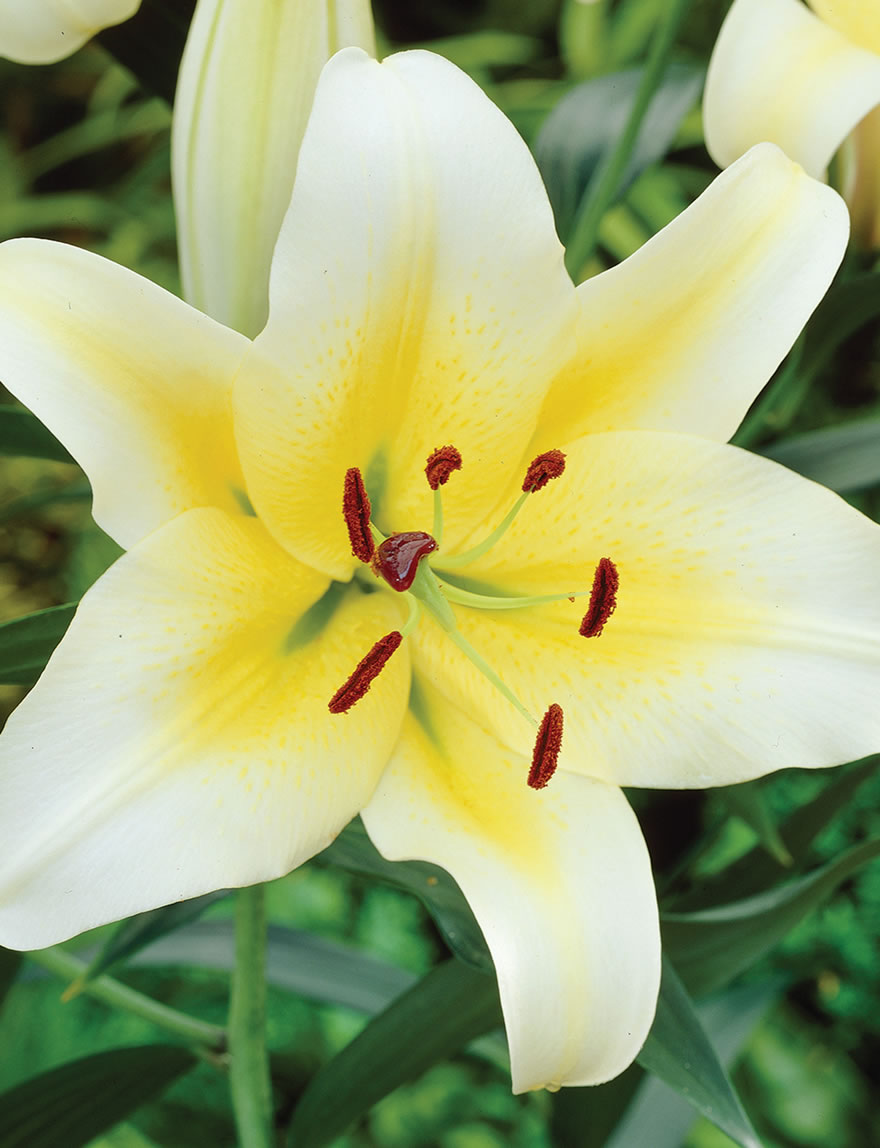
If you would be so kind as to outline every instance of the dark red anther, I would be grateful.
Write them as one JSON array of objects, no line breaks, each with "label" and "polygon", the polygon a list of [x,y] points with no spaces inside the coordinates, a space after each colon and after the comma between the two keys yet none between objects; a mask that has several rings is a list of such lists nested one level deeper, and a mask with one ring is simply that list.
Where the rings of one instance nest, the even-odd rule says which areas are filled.
[{"label": "dark red anther", "polygon": [[565,469],[565,454],[560,450],[554,449],[537,456],[529,465],[522,487],[523,492],[535,492],[543,488],[552,479],[559,477]]},{"label": "dark red anther", "polygon": [[401,592],[408,590],[416,577],[419,561],[427,554],[437,549],[437,542],[431,535],[424,532],[417,531],[394,534],[381,543],[376,550],[372,565],[375,572],[383,578],[392,589]]},{"label": "dark red anther", "polygon": [[462,468],[462,459],[458,450],[453,446],[446,445],[435,449],[429,457],[425,469],[426,476],[431,490],[437,490],[441,485],[445,485],[452,473]]},{"label": "dark red anther", "polygon": [[579,628],[580,636],[591,637],[599,636],[616,606],[616,598],[619,585],[619,577],[617,567],[611,559],[604,557],[598,563],[594,576],[588,609]]},{"label": "dark red anther", "polygon": [[350,540],[353,555],[362,562],[369,563],[373,557],[375,550],[375,544],[370,527],[371,505],[360,470],[354,466],[346,472],[344,483],[343,506],[343,513]]},{"label": "dark red anther", "polygon": [[538,732],[527,782],[530,787],[537,790],[545,787],[555,772],[561,747],[563,731],[563,710],[558,704],[552,703],[546,712],[541,722]]},{"label": "dark red anther", "polygon": [[336,714],[345,713],[364,697],[373,682],[402,642],[402,634],[398,631],[392,631],[379,640],[359,663],[349,678],[330,700],[328,707],[331,713]]}]

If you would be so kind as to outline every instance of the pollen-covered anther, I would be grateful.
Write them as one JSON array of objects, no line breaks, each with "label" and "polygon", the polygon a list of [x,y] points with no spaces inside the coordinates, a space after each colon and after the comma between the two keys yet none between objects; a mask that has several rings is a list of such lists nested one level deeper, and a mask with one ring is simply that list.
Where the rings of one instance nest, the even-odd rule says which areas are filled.
[{"label": "pollen-covered anther", "polygon": [[452,473],[462,468],[462,459],[458,450],[454,446],[446,445],[435,449],[427,460],[425,472],[430,489],[436,491],[440,486],[445,485]]},{"label": "pollen-covered anther", "polygon": [[375,551],[375,544],[370,527],[371,505],[360,470],[354,466],[347,471],[344,480],[343,513],[350,541],[352,554],[361,562],[370,563]]},{"label": "pollen-covered anther", "polygon": [[594,576],[588,609],[581,622],[579,632],[582,637],[595,637],[601,634],[606,623],[616,607],[619,576],[615,563],[606,556],[599,560]]},{"label": "pollen-covered anther", "polygon": [[554,449],[537,456],[529,465],[522,486],[524,492],[533,493],[543,488],[550,481],[561,476],[565,468],[565,454],[560,450]]},{"label": "pollen-covered anther", "polygon": [[561,706],[553,702],[548,708],[540,724],[533,753],[531,766],[527,780],[528,786],[536,790],[546,787],[556,770],[563,736],[563,712]]},{"label": "pollen-covered anther", "polygon": [[349,678],[332,697],[328,705],[330,712],[334,714],[345,713],[364,697],[375,679],[402,642],[402,634],[398,631],[393,631],[378,640],[357,666]]}]

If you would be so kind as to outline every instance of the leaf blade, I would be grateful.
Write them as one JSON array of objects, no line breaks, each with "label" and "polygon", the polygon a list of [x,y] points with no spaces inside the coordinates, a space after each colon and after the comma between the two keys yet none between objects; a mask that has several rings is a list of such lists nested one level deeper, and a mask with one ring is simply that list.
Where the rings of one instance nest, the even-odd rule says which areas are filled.
[{"label": "leaf blade", "polygon": [[0,684],[31,685],[36,681],[70,624],[77,606],[72,603],[41,610],[0,625]]},{"label": "leaf blade", "polygon": [[183,1048],[171,1045],[146,1045],[104,1051],[51,1069],[8,1090],[0,1096],[0,1148],[81,1148],[159,1093],[196,1064],[196,1058]]}]

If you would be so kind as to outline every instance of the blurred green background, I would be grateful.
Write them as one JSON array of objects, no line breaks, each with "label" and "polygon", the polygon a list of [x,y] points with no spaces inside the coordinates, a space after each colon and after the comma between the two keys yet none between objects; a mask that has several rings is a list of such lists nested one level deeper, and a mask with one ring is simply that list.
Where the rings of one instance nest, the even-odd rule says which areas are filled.
[{"label": "blurred green background", "polygon": [[[125,38],[110,33],[58,66],[26,68],[0,61],[0,239],[34,234],[85,246],[177,291],[174,218],[170,196],[168,103],[143,88],[104,45],[125,56]],[[739,984],[739,1031],[717,1030],[736,1063],[735,1078],[750,1116],[769,1148],[862,1148],[880,1141],[880,967],[880,866],[875,863],[851,878]],[[543,0],[376,0],[383,49],[429,45],[472,73],[535,148],[550,111],[579,84],[641,64],[665,0],[632,0],[592,5]],[[597,1089],[575,1133],[566,1114],[570,1100],[543,1093],[512,1098],[502,1044],[484,1040],[382,1101],[338,1145],[468,1148],[612,1143],[615,1148],[716,1148],[733,1142],[664,1094],[642,1097],[647,1118],[631,1107],[628,1125],[607,1141],[600,1112],[616,1113],[640,1069],[623,1085]],[[880,361],[877,324],[870,310],[852,330],[831,307],[799,348],[805,353],[782,369],[747,424],[741,440],[824,479],[831,456],[836,487],[869,515],[880,512]],[[119,552],[89,518],[89,488],[75,464],[0,457],[0,621],[78,598]],[[655,860],[659,887],[677,906],[757,844],[780,857],[774,828],[841,776],[789,771],[750,785],[745,803],[727,792],[632,794]],[[271,886],[271,921],[352,945],[413,974],[424,973],[446,954],[445,944],[419,902],[401,892],[333,869],[317,860]],[[696,76],[663,158],[648,165],[603,219],[597,249],[582,277],[622,260],[693,200],[716,173],[702,145],[698,82],[727,5],[721,0],[694,0],[679,37],[675,61],[686,77]],[[7,995],[0,1018],[0,1090],[88,1052],[157,1038],[151,1026],[82,996],[61,1005],[58,983],[29,968]],[[107,1148],[222,1148],[235,1143],[225,1081],[204,1063],[95,1144]],[[352,1038],[365,1021],[361,1012],[272,989],[270,1040],[285,1062],[282,1091],[292,1102],[309,1076]],[[123,979],[160,999],[222,1024],[228,980],[222,971],[184,969],[172,961],[162,967],[127,969]],[[815,842],[811,861],[831,860],[850,845],[880,836],[880,777],[865,768],[852,795]],[[823,440],[824,456],[806,432],[841,426],[858,439]],[[852,252],[846,275],[874,276],[873,255]],[[586,123],[575,148],[600,148],[599,125]],[[19,686],[1,686],[0,699],[7,713],[22,694]],[[203,921],[229,919],[230,902],[217,901]],[[560,230],[565,231],[564,189],[556,188]]]}]

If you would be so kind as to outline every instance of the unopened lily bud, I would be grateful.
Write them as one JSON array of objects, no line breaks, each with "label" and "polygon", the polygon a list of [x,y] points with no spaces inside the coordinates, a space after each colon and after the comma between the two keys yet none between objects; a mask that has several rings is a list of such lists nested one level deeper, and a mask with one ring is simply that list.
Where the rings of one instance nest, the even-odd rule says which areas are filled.
[{"label": "unopened lily bud", "polygon": [[359,46],[374,55],[374,33],[369,0],[332,0],[321,4],[284,0],[199,0],[183,56],[175,104],[172,146],[172,170],[183,292],[186,300],[225,325],[253,337],[263,328],[267,316],[269,269],[280,226],[291,197],[300,146],[311,109],[318,77],[325,62],[344,46]]}]

